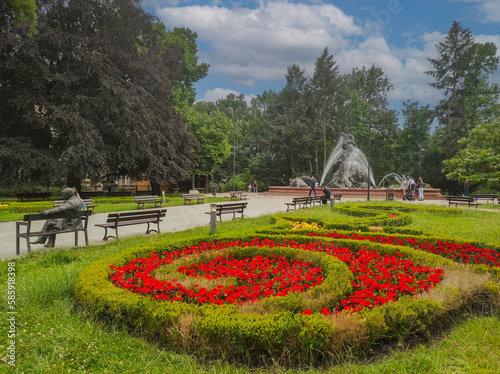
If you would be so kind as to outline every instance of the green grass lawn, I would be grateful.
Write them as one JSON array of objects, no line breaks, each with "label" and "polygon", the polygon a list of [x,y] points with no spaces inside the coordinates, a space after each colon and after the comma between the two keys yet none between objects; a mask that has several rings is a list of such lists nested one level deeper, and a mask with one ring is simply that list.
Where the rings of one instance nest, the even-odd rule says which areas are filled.
[{"label": "green grass lawn", "polygon": [[[188,354],[173,354],[155,343],[143,340],[138,332],[130,331],[115,322],[98,320],[79,309],[75,301],[74,283],[81,270],[96,261],[127,248],[162,239],[166,235],[174,238],[210,235],[208,226],[180,232],[152,236],[138,236],[115,241],[102,245],[64,249],[33,253],[0,263],[1,281],[1,304],[7,307],[7,284],[9,263],[15,263],[16,319],[16,368],[8,367],[5,354],[9,343],[7,336],[9,325],[5,313],[1,322],[3,338],[1,342],[2,358],[1,373],[246,373],[452,373],[500,373],[500,317],[470,315],[457,317],[454,327],[440,336],[432,337],[428,343],[411,346],[392,346],[386,355],[379,355],[368,362],[351,362],[331,367],[302,369],[288,368],[272,365],[262,368],[250,368],[221,361],[207,362]],[[412,221],[411,227],[444,234],[479,240],[500,246],[499,212],[469,210],[455,216],[444,214],[417,212],[411,213]],[[233,233],[241,229],[255,229],[269,224],[269,216],[222,222],[218,226],[218,234]],[[352,218],[328,207],[322,207],[289,213],[298,216]]]},{"label": "green grass lawn", "polygon": [[[130,202],[108,203],[99,202],[100,198],[92,199],[98,206],[95,207],[95,213],[105,213],[122,211],[133,210],[137,210],[137,205],[133,200],[133,198],[129,198]],[[11,213],[4,210],[0,210],[0,222],[4,222],[22,220],[25,213]],[[168,201],[162,205],[164,207],[179,206],[184,205],[184,200],[181,195],[177,194],[178,195],[166,195]],[[230,197],[213,197],[209,195],[206,195],[205,203],[213,203],[226,201],[230,201]],[[0,202],[9,203],[9,201],[17,201],[13,199],[2,199]],[[150,208],[154,206],[153,204],[146,204],[146,208]],[[25,203],[29,205],[29,202]]]}]

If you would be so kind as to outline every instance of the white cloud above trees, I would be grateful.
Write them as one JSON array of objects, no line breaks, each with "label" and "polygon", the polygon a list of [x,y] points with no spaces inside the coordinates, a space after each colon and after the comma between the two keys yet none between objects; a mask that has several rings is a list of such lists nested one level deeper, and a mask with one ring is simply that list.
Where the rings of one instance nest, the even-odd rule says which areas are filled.
[{"label": "white cloud above trees", "polygon": [[[315,61],[326,46],[338,62],[341,72],[347,72],[356,67],[376,65],[382,68],[396,88],[389,95],[389,100],[400,101],[410,100],[425,103],[435,103],[440,94],[428,85],[430,78],[424,72],[431,68],[426,59],[435,55],[435,43],[443,38],[442,33],[436,32],[411,35],[411,43],[404,47],[390,44],[385,33],[383,21],[386,10],[378,11],[378,29],[374,25],[376,17],[362,20],[348,14],[332,4],[297,4],[286,1],[261,1],[258,7],[254,9],[237,6],[230,8],[209,5],[201,6],[197,5],[159,8],[155,14],[169,27],[187,27],[198,33],[199,52],[200,60],[210,64],[209,74],[220,75],[225,82],[230,82],[248,87],[255,87],[257,82],[283,82],[287,67],[293,63],[298,64],[311,77]],[[479,10],[488,6],[489,0],[458,0],[477,2]],[[205,93],[204,101],[217,92],[223,93],[224,88]]]}]

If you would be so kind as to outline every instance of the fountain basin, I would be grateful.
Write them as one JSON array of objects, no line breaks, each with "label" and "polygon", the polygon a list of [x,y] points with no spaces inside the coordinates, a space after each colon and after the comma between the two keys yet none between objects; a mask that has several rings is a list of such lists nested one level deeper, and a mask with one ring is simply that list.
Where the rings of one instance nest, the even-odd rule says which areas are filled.
[{"label": "fountain basin", "polygon": [[[276,186],[269,186],[268,194],[278,195],[300,196],[308,196],[310,188],[308,187],[298,187]],[[342,194],[342,198],[349,198],[362,200],[367,198],[367,189],[359,188],[328,188],[333,194],[340,193]],[[445,196],[440,194],[442,190],[433,188],[424,188],[424,196],[425,200],[445,200]],[[386,188],[370,188],[370,200],[386,200]],[[390,191],[394,193],[394,200],[402,200],[404,193],[402,189],[396,188]],[[321,190],[317,189],[316,191],[317,195],[322,195]],[[418,202],[418,190],[415,193],[415,198]]]}]

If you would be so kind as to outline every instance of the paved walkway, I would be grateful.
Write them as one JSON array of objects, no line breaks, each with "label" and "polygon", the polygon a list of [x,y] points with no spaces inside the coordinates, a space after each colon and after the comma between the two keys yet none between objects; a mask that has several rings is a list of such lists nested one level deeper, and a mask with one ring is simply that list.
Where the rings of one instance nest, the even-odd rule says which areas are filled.
[{"label": "paved walkway", "polygon": [[[210,226],[210,216],[204,213],[209,211],[209,203],[182,206],[168,207],[166,216],[159,226],[162,233],[175,232],[202,226]],[[244,217],[256,217],[267,214],[282,212],[286,210],[285,202],[291,202],[292,196],[280,196],[258,193],[260,194],[249,194],[248,205],[245,211]],[[15,234],[16,226],[15,222],[2,222],[0,226],[0,259],[15,258]],[[88,232],[89,236],[89,244],[100,244],[105,243],[102,239],[104,235],[104,228],[94,226],[96,224],[106,222],[107,212],[90,216]],[[134,225],[119,228],[119,233],[121,238],[138,235],[144,235],[147,225]],[[74,236],[70,234],[64,234],[57,237],[56,248],[74,247]],[[414,204],[447,205],[447,200],[431,201],[421,202],[415,201],[406,203]],[[27,254],[26,240],[21,240],[21,255]],[[47,249],[40,245],[32,245],[32,251],[42,251]],[[79,245],[85,245],[83,234],[79,233]],[[223,221],[231,220],[233,216],[229,214],[222,217]],[[44,221],[40,221],[39,225],[35,225],[35,229],[40,229]],[[357,199],[343,199],[342,201],[359,200]]]},{"label": "paved walkway", "polygon": [[[209,227],[210,221],[210,215],[204,213],[209,211],[210,204],[205,203],[181,206],[167,207],[167,213],[165,218],[160,224],[160,233],[175,232],[180,231],[201,226],[205,226]],[[263,194],[249,194],[248,205],[244,213],[244,217],[255,217],[267,214],[275,213],[286,210],[285,202],[291,202],[291,197],[274,196]],[[5,259],[16,257],[15,236],[16,222],[4,222],[0,224],[0,258]],[[92,215],[89,220],[88,232],[89,238],[89,244],[99,244],[106,243],[102,240],[104,235],[104,228],[94,226],[96,224],[106,222],[107,213]],[[119,232],[120,238],[138,235],[144,235],[147,225],[143,224],[130,226],[120,227]],[[68,234],[57,235],[56,244],[55,248],[74,247],[74,235]],[[21,239],[20,246],[22,256],[28,253],[25,239]],[[39,251],[48,250],[43,245],[32,245],[32,251]],[[79,233],[79,245],[85,245],[83,233]],[[222,221],[232,220],[232,215],[228,214],[222,216]],[[34,230],[40,229],[44,221],[39,221]]]}]

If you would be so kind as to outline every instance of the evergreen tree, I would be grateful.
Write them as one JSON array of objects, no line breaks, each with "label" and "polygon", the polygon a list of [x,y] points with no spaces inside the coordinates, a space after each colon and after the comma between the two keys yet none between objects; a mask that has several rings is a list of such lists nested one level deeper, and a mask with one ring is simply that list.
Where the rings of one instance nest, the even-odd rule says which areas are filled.
[{"label": "evergreen tree", "polygon": [[497,69],[499,59],[496,55],[496,47],[491,43],[477,44],[469,28],[463,28],[459,22],[454,21],[443,41],[436,44],[437,58],[428,58],[433,70],[425,72],[436,80],[429,85],[443,91],[444,96],[435,109],[440,125],[446,128],[446,134],[443,144],[446,148],[448,157],[452,156],[457,152],[457,140],[467,136],[470,129],[482,122],[490,120],[499,115],[500,111],[498,100],[500,91],[498,84],[488,84],[488,76]]}]

